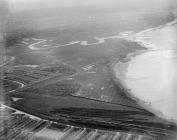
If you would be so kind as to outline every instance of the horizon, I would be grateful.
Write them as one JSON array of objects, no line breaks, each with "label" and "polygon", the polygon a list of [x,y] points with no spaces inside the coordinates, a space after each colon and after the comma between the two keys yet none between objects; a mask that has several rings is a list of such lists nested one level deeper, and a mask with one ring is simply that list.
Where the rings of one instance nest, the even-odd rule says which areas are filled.
[{"label": "horizon", "polygon": [[70,7],[89,6],[100,6],[98,7],[105,6],[116,6],[121,7],[127,9],[131,7],[136,9],[144,7],[153,8],[153,7],[158,8],[160,3],[160,8],[167,8],[174,7],[174,5],[177,5],[177,2],[174,0],[135,0],[96,0],[57,0],[18,0],[5,0],[8,4],[10,9],[17,10],[23,10],[39,8],[48,8],[59,7],[57,8],[64,7]]}]

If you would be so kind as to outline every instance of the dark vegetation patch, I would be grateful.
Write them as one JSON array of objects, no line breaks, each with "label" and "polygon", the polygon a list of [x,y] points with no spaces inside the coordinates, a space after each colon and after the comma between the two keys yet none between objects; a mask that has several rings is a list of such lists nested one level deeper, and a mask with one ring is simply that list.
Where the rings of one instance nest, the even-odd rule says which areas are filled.
[{"label": "dark vegetation patch", "polygon": [[16,31],[11,30],[13,31],[11,31],[7,32],[7,34],[5,38],[5,41],[6,47],[11,47],[16,44],[19,43],[20,43],[20,41],[24,38],[29,38],[35,35],[34,34],[34,33],[30,31],[29,31],[26,29],[20,29]]},{"label": "dark vegetation patch", "polygon": [[35,87],[31,87],[23,90],[19,92],[21,92],[25,94],[27,93],[28,94],[32,93],[35,94],[49,95],[52,96],[66,96],[71,95],[77,92],[78,92],[81,87],[81,84],[79,83],[73,83],[66,81],[61,81],[63,82],[54,83],[43,86]]},{"label": "dark vegetation patch", "polygon": [[18,88],[19,88],[20,85],[19,84],[12,81],[7,80],[3,79],[0,79],[0,88],[7,92],[10,91],[14,90]]},{"label": "dark vegetation patch", "polygon": [[71,67],[67,65],[61,65],[57,66],[52,66],[44,68],[41,70],[53,73],[59,73],[72,75],[72,74],[76,73],[76,70]]}]

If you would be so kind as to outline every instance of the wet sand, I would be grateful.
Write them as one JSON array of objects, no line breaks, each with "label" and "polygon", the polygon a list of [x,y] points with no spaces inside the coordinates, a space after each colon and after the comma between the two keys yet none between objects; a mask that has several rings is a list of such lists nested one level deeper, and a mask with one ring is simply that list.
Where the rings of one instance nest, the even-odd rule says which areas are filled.
[{"label": "wet sand", "polygon": [[160,117],[173,121],[177,121],[177,113],[176,109],[177,105],[177,100],[176,96],[177,89],[176,85],[177,77],[176,70],[177,72],[177,41],[176,37],[177,33],[177,28],[176,19],[175,21],[160,26],[156,28],[148,29],[138,33],[130,33],[123,36],[127,41],[136,42],[143,47],[147,48],[147,50],[131,58],[128,62],[124,63],[120,62],[116,64],[114,68],[116,76],[121,83],[127,90],[130,96],[134,97],[141,105],[145,107],[149,110],[156,113]]}]

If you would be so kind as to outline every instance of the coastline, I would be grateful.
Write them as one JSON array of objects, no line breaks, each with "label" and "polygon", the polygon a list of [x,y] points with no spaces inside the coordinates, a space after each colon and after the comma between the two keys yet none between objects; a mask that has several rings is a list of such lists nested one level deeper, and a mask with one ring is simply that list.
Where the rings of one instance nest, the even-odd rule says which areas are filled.
[{"label": "coastline", "polygon": [[169,34],[168,33],[169,30],[171,32],[175,27],[176,29],[177,19],[174,19],[174,20],[168,23],[159,26],[154,28],[146,29],[137,33],[130,32],[126,32],[126,34],[122,33],[123,39],[130,42],[135,42],[144,48],[146,48],[146,50],[142,51],[138,51],[128,54],[126,58],[124,59],[127,61],[123,62],[114,62],[112,65],[113,70],[112,70],[115,82],[122,88],[126,91],[126,95],[134,100],[143,107],[148,110],[160,117],[169,121],[169,120],[173,122],[177,123],[177,120],[172,118],[167,117],[160,111],[156,109],[153,109],[151,105],[151,102],[143,100],[140,98],[134,93],[133,92],[126,83],[125,78],[128,68],[138,56],[140,56],[148,52],[163,51],[165,52],[170,50],[170,51],[175,49],[174,46],[173,41],[171,40],[165,44],[160,44],[165,42],[157,42],[158,38],[159,38],[162,39],[161,32]]}]

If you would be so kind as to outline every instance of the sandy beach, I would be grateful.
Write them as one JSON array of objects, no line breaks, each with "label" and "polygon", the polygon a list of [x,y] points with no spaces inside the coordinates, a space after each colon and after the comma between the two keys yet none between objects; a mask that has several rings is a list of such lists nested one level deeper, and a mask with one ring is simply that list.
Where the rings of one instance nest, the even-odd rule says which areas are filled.
[{"label": "sandy beach", "polygon": [[177,105],[177,100],[176,96],[177,88],[176,86],[177,76],[176,72],[177,68],[177,41],[176,37],[177,31],[177,27],[176,20],[158,27],[150,29],[145,30],[141,32],[133,34],[133,33],[127,35],[125,39],[132,42],[136,42],[147,49],[146,51],[131,58],[131,60],[125,63],[120,62],[116,64],[114,68],[116,77],[120,80],[121,84],[126,88],[132,97],[136,98],[139,103],[146,108],[151,111],[155,113],[160,117],[173,121],[177,122],[177,113],[176,109]]}]

